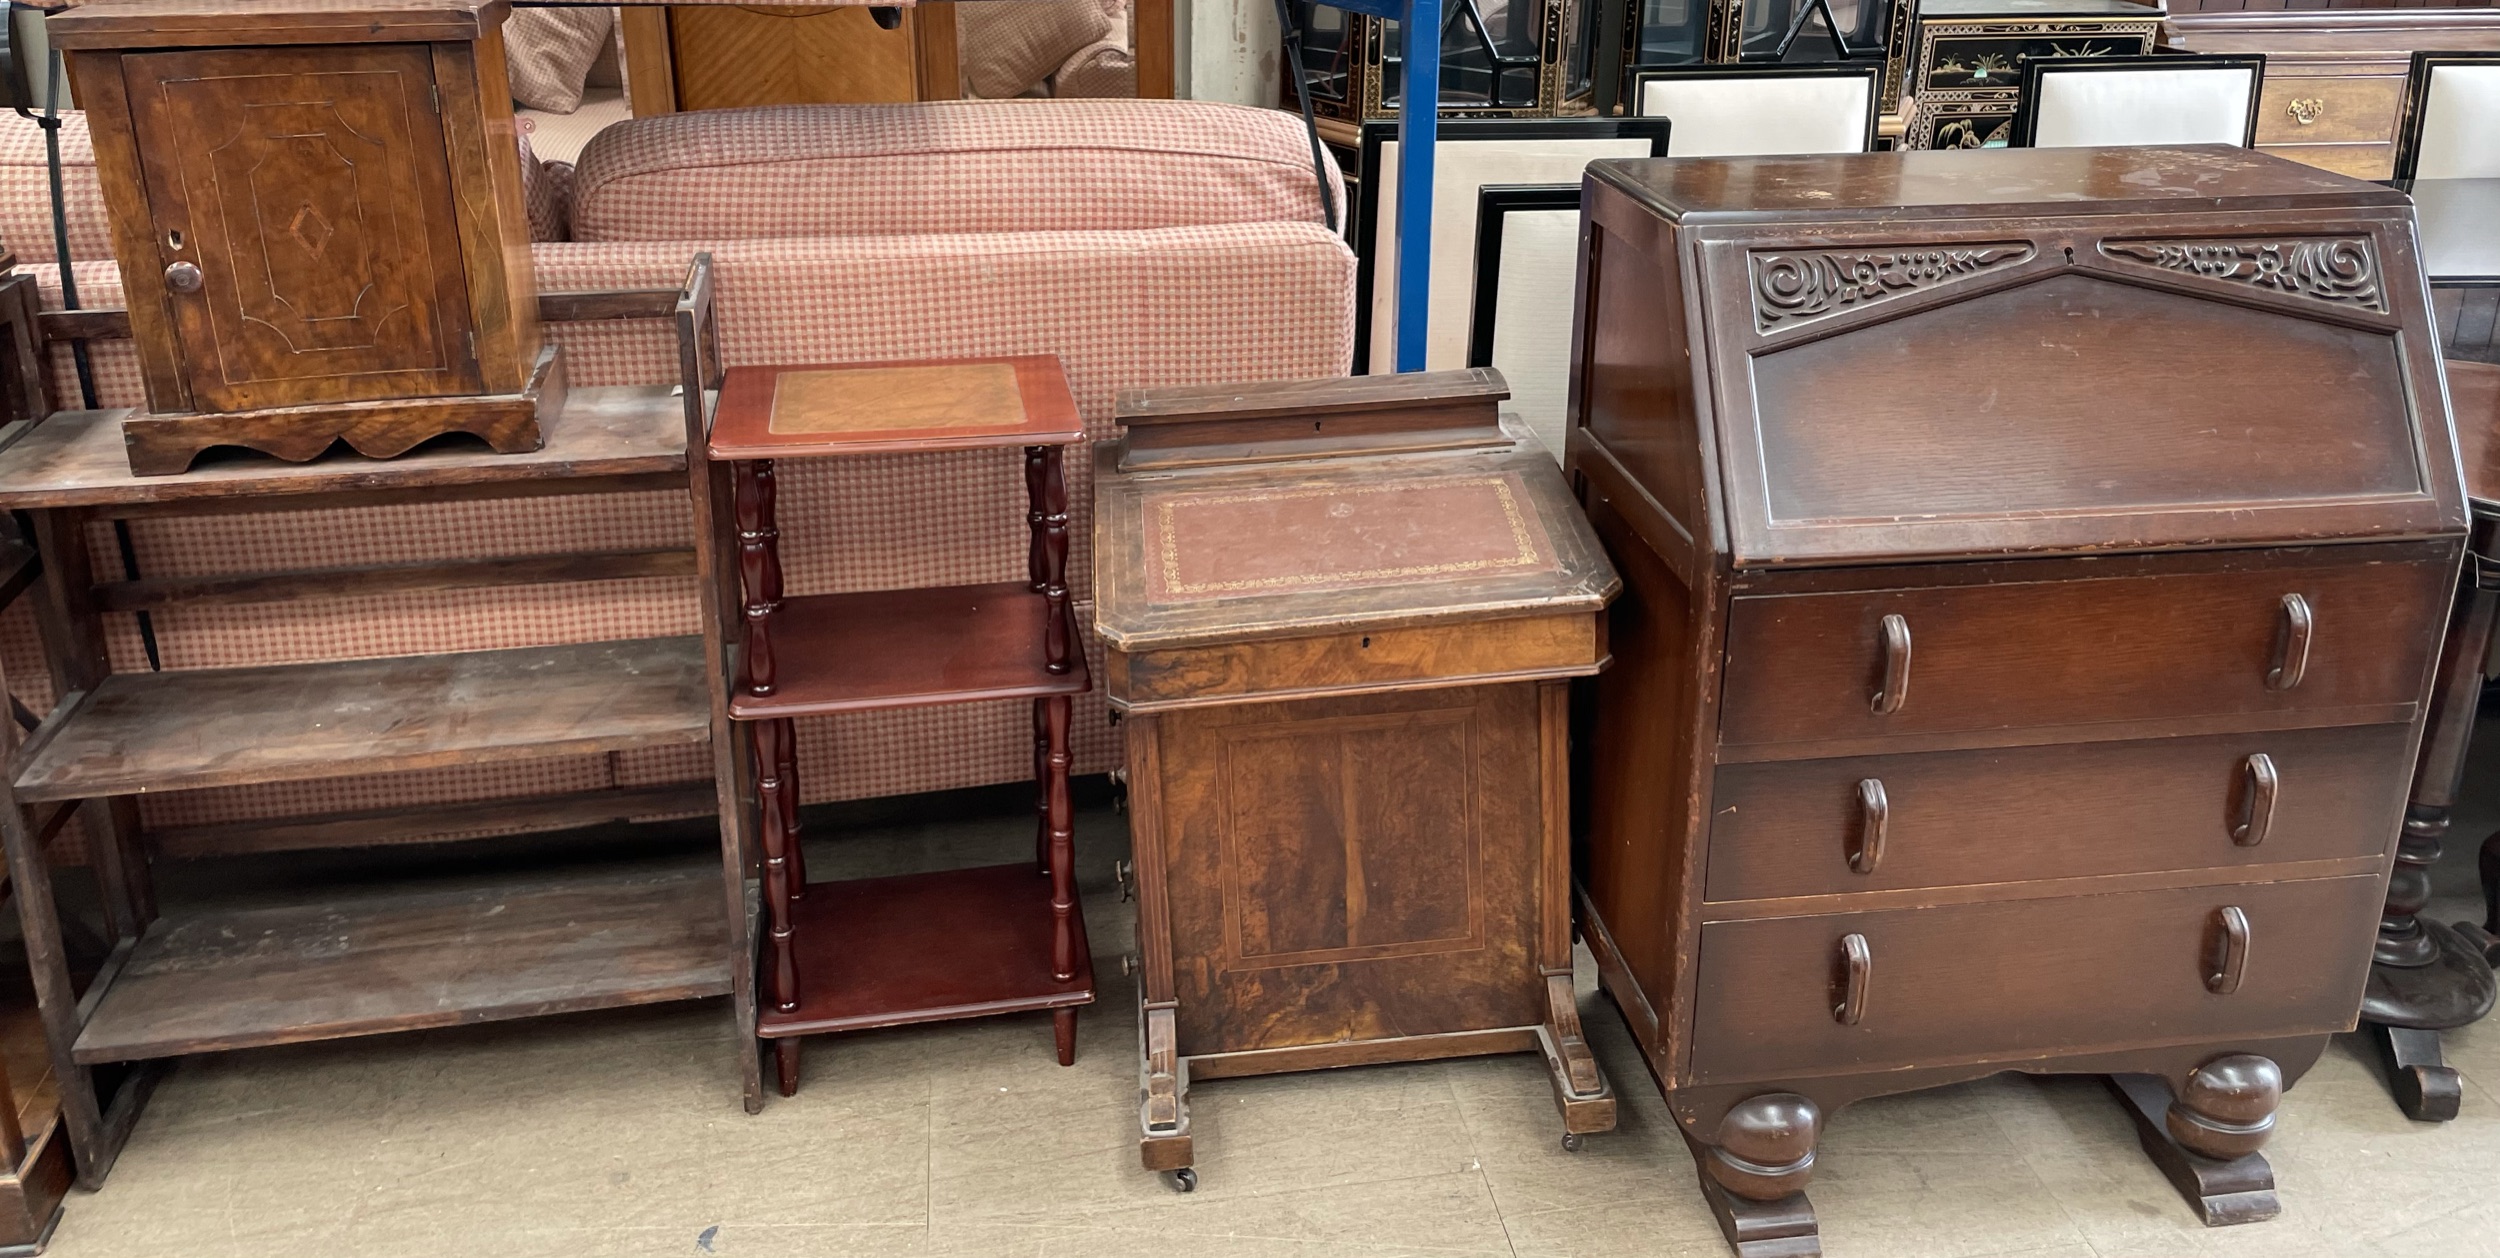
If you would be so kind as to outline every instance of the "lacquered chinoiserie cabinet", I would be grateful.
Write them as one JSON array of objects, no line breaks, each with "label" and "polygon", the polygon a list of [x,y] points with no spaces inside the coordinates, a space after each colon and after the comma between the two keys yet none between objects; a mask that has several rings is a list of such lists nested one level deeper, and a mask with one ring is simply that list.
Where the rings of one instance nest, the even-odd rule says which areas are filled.
[{"label": "lacquered chinoiserie cabinet", "polygon": [[48,21],[51,44],[65,50],[78,103],[87,113],[149,408],[122,421],[132,471],[145,476],[182,473],[205,448],[233,444],[302,462],[342,440],[365,455],[393,457],[446,432],[468,432],[507,454],[541,447],[540,423],[561,409],[566,389],[561,354],[541,338],[501,31],[506,0],[410,0],[262,5],[219,0],[94,0]]},{"label": "lacquered chinoiserie cabinet", "polygon": [[1586,509],[1627,583],[1611,615],[1615,666],[1592,685],[1582,929],[1700,1164],[1703,1188],[1740,1253],[1819,1253],[1807,1187],[1823,1117],[1849,1101],[2006,1071],[2112,1073],[2155,1158],[2211,1224],[2267,1217],[2276,1210],[2263,1144],[2281,1094],[2356,1017],[2467,519],[2410,209],[2394,191],[2243,150],[2204,146],[1597,163],[1587,178],[1569,460]]},{"label": "lacquered chinoiserie cabinet", "polygon": [[1604,607],[1619,583],[1544,449],[1496,411],[1507,390],[1489,368],[1466,371],[1169,391],[1123,397],[1124,441],[1100,448],[1096,463],[1097,625],[1107,645],[1104,688],[1125,729],[1141,976],[1142,1161],[1186,1190],[1196,1185],[1188,1091],[1194,1080],[1494,1053],[1542,1052],[1563,1119],[1565,1147],[1614,1125],[1614,1098],[1582,1036],[1572,984],[1568,862],[1568,682],[1605,666]]}]

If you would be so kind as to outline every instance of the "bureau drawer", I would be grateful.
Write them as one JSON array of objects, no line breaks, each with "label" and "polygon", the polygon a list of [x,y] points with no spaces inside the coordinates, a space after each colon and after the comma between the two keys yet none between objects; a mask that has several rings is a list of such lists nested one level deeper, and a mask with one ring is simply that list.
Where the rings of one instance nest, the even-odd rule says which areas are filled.
[{"label": "bureau drawer", "polygon": [[2224,868],[2386,854],[2400,828],[2410,779],[2412,728],[2407,724],[1727,765],[1716,774],[1706,882],[1708,900],[1730,901],[2176,870]]},{"label": "bureau drawer", "polygon": [[[1689,1082],[1707,1084],[2086,1053],[2161,1042],[2250,1039],[2348,1029],[2356,1014],[2386,880],[2367,874],[2335,878],[1711,923],[1701,928]],[[1854,1025],[1840,1019],[1849,991],[1848,939],[1863,940],[1864,957]],[[2233,908],[2246,927],[2238,944],[2225,923]]]},{"label": "bureau drawer", "polygon": [[2389,76],[2269,76],[2263,84],[2256,123],[2258,145],[2363,143],[2392,144],[2407,82],[2402,72]]},{"label": "bureau drawer", "polygon": [[[1745,596],[1732,600],[1720,733],[1729,759],[1774,758],[1742,753],[1747,745],[1867,740],[1913,735],[1960,735],[1982,743],[2022,729],[2203,717],[2274,718],[2305,711],[2329,714],[2314,725],[2410,719],[2390,706],[2420,702],[2456,574],[2446,546],[2368,548],[2381,562],[2333,563],[2311,551],[2278,564],[2254,563],[2230,569],[1844,592]],[[1903,569],[1904,582],[1959,579],[1938,569]]]}]

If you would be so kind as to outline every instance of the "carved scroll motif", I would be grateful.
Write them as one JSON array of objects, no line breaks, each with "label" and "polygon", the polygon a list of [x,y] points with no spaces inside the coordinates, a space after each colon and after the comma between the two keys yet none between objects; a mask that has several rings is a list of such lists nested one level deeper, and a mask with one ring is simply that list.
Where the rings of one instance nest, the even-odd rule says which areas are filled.
[{"label": "carved scroll motif", "polygon": [[2375,255],[2367,239],[2357,237],[2336,238],[2217,241],[2103,241],[2099,247],[2105,255],[2141,262],[2158,268],[2254,286],[2291,295],[2383,312],[2386,306]]},{"label": "carved scroll motif", "polygon": [[2034,252],[2029,244],[2014,242],[1951,248],[1873,252],[1754,253],[1752,259],[1757,329],[1767,332],[1909,292],[1952,282],[2030,258]]}]

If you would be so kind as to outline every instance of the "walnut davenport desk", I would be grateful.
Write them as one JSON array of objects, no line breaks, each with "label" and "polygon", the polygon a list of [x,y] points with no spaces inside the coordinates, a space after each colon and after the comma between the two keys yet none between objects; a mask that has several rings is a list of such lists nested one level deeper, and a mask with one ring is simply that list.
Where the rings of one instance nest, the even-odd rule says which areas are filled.
[{"label": "walnut davenport desk", "polygon": [[1545,449],[1497,415],[1507,389],[1489,368],[1463,371],[1168,391],[1122,398],[1123,441],[1101,447],[1096,466],[1098,630],[1107,644],[1104,689],[1125,730],[1141,970],[1141,1160],[1186,1192],[1196,1184],[1187,1091],[1193,1080],[1494,1053],[1543,1052],[1569,1147],[1615,1124],[1615,1100],[1582,1035],[1571,975],[1567,739],[1570,681],[1605,666],[1604,607],[1619,583]]},{"label": "walnut davenport desk", "polygon": [[2278,1209],[2262,1146],[2279,1098],[2359,1009],[2468,520],[2409,204],[2396,191],[2244,150],[2197,147],[1596,163],[1586,182],[1569,460],[1593,523],[1625,577],[1588,738],[1582,929],[1685,1134],[1728,1238],[1747,1255],[1819,1253],[1807,1188],[1823,1115],[1854,1100],[2009,1071],[2113,1074],[2151,1153],[2211,1225],[2265,1218]]}]

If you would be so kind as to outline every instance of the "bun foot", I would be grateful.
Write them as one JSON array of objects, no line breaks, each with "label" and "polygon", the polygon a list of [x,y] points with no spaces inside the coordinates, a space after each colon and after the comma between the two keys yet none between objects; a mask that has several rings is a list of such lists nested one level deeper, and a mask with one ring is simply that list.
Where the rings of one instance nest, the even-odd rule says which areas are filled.
[{"label": "bun foot", "polygon": [[1730,1244],[1742,1258],[1820,1258],[1819,1226],[1803,1190],[1812,1176],[1821,1119],[1819,1107],[1809,1098],[1791,1093],[1771,1093],[1738,1102],[1719,1122],[1716,1144],[1705,1144],[1687,1133],[1704,1195]]},{"label": "bun foot", "polygon": [[[2109,1084],[2136,1123],[2141,1146],[2209,1227],[2263,1221],[2280,1213],[2271,1167],[2256,1149],[2272,1129],[2274,1105],[2281,1091],[2280,1071],[2267,1059],[2238,1055],[2221,1057],[2195,1071],[2183,1096],[2175,1099],[2165,1081],[2150,1075],[2111,1075]],[[2244,1147],[2245,1151],[2222,1157],[2189,1146],[2180,1139],[2182,1129],[2208,1151]]]}]

